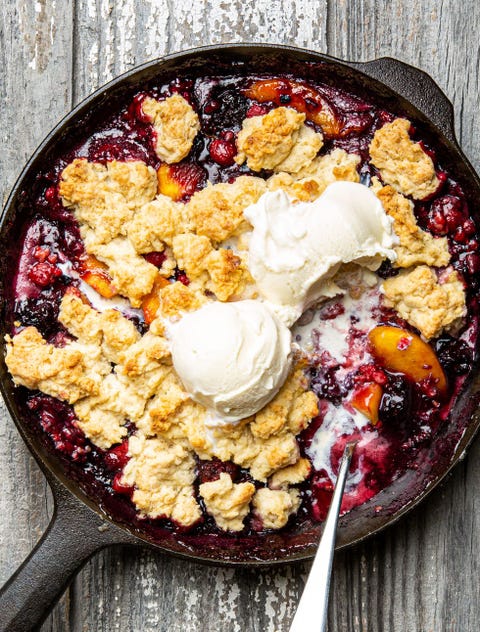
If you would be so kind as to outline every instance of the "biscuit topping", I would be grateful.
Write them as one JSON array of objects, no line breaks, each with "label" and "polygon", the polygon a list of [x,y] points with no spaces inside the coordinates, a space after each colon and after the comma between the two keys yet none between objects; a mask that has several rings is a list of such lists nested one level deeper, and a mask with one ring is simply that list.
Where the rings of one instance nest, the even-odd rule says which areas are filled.
[{"label": "biscuit topping", "polygon": [[370,145],[371,162],[378,168],[384,182],[393,186],[398,192],[418,200],[422,200],[433,194],[438,188],[440,183],[436,175],[432,159],[422,148],[420,144],[411,140],[409,134],[411,124],[408,120],[400,118],[385,125],[376,132]]},{"label": "biscuit topping", "polygon": [[240,164],[246,161],[249,168],[256,172],[263,169],[296,173],[311,162],[323,145],[323,138],[321,134],[315,133],[313,129],[304,125],[305,115],[289,108],[279,107],[262,116],[254,117],[245,120],[237,139],[238,154],[235,161]]},{"label": "biscuit topping", "polygon": [[183,78],[138,94],[108,128],[103,128],[41,175],[15,276],[14,326],[6,341],[6,362],[23,402],[57,449],[98,480],[109,495],[121,495],[136,529],[146,524],[186,532],[244,538],[265,530],[290,529],[300,521],[323,521],[336,477],[338,457],[348,436],[359,440],[354,484],[346,492],[346,506],[353,507],[373,497],[410,467],[444,418],[449,398],[470,366],[477,323],[466,318],[473,296],[466,294],[480,267],[476,229],[460,186],[443,172],[426,145],[411,139],[411,124],[330,86],[283,78]]},{"label": "biscuit topping", "polygon": [[196,135],[200,127],[198,116],[191,106],[182,96],[176,94],[160,102],[148,97],[142,102],[142,109],[145,115],[151,119],[156,135],[155,150],[159,158],[169,164],[179,162],[189,154]]}]

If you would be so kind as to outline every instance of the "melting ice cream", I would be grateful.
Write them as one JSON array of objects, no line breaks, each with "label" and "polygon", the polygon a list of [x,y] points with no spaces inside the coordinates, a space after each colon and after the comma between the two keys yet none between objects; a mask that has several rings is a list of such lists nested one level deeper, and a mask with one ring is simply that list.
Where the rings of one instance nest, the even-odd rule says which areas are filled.
[{"label": "melting ice cream", "polygon": [[249,248],[249,268],[262,296],[289,327],[310,306],[323,297],[330,297],[341,292],[332,279],[342,264],[355,263],[375,271],[385,258],[396,259],[393,249],[396,240],[392,228],[392,220],[385,212],[380,201],[370,189],[363,185],[349,182],[337,182],[328,186],[324,193],[313,202],[295,202],[282,190],[265,193],[257,202],[243,212],[253,227]]}]

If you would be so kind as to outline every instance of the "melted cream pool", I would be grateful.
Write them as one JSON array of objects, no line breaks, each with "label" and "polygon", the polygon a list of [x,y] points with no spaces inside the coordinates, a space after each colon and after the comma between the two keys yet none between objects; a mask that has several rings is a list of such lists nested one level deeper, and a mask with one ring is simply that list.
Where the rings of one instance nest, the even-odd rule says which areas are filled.
[{"label": "melted cream pool", "polygon": [[[370,356],[365,347],[365,339],[368,333],[378,322],[374,315],[379,308],[381,297],[380,286],[376,285],[363,292],[360,298],[354,299],[347,293],[334,299],[317,311],[306,314],[292,330],[293,339],[297,345],[322,367],[338,367],[336,374],[338,380],[342,381],[351,373],[355,373],[361,365],[369,362]],[[325,402],[322,425],[317,430],[307,451],[316,471],[324,470],[334,484],[337,478],[332,466],[331,449],[341,436],[348,436],[366,427],[370,423],[367,417],[348,404],[353,388],[343,397],[344,403],[337,406],[330,402]],[[361,442],[368,442],[378,437],[377,431],[372,427],[364,436]],[[349,484],[353,485],[361,479],[361,471],[358,470],[351,479]],[[334,317],[325,317],[336,313]],[[311,318],[310,322],[304,322]]]}]

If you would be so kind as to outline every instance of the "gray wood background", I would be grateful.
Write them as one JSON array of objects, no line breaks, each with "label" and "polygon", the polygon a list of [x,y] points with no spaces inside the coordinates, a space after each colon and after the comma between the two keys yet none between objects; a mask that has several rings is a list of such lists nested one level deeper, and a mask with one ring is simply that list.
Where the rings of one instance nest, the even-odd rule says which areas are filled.
[{"label": "gray wood background", "polygon": [[[59,118],[86,95],[116,75],[143,61],[197,45],[236,41],[264,41],[299,45],[355,61],[390,55],[420,67],[430,73],[455,104],[457,134],[474,167],[480,169],[479,98],[479,54],[480,2],[476,0],[127,0],[0,0],[1,136],[0,166],[1,194],[5,196],[30,153]],[[465,460],[457,467],[447,484],[401,523],[367,543],[336,556],[328,632],[474,632],[480,628],[480,460],[480,440],[476,441]],[[97,556],[83,569],[42,628],[42,632],[152,632],[157,631],[280,632],[287,631],[305,578],[308,565],[261,572],[209,568],[156,555],[117,548]],[[53,508],[49,489],[2,405],[0,409],[0,582],[5,580],[30,551],[48,523]]]}]

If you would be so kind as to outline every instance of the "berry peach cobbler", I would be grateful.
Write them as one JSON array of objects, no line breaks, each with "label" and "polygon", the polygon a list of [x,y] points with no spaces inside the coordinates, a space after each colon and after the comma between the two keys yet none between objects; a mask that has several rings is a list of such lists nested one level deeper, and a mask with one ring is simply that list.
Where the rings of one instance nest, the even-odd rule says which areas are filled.
[{"label": "berry peach cobbler", "polygon": [[335,87],[294,77],[238,75],[184,78],[142,91],[98,124],[97,130],[38,175],[38,187],[25,225],[14,285],[14,327],[7,339],[6,363],[16,385],[19,404],[54,449],[111,514],[136,526],[204,537],[294,528],[325,519],[345,442],[358,440],[342,511],[346,512],[375,496],[403,474],[424,464],[423,454],[444,424],[471,368],[477,333],[476,280],[480,264],[476,231],[461,188],[443,168],[411,122]]}]

